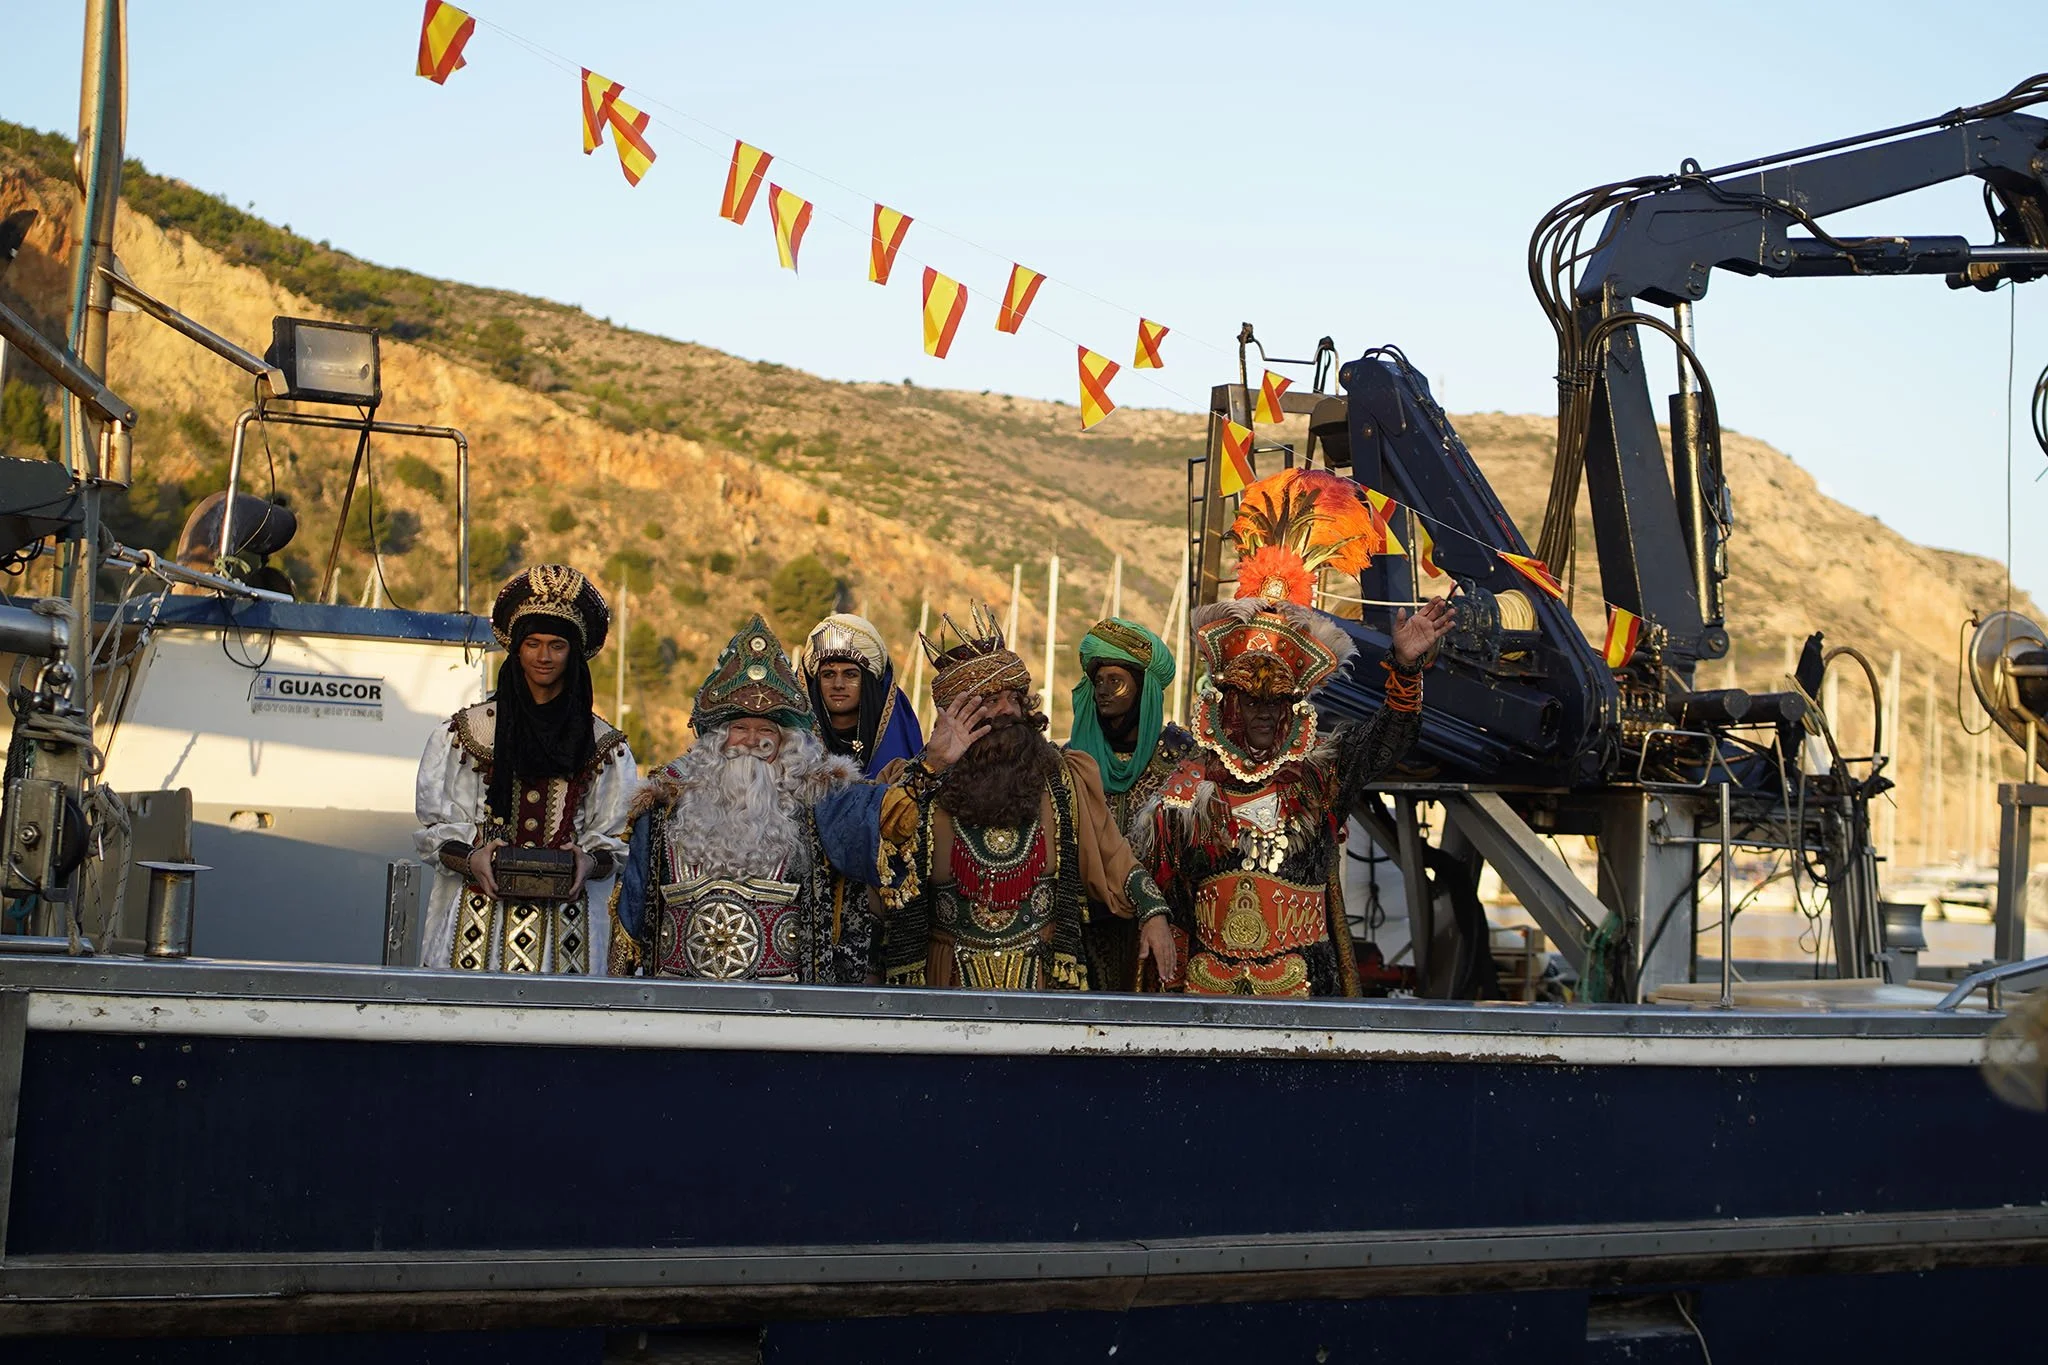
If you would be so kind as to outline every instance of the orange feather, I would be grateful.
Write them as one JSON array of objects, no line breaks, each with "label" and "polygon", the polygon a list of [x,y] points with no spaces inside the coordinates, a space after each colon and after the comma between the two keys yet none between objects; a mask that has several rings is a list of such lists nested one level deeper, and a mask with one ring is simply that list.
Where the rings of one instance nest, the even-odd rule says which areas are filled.
[{"label": "orange feather", "polygon": [[1327,567],[1353,577],[1371,564],[1373,555],[1386,550],[1386,532],[1354,481],[1328,471],[1286,470],[1255,483],[1243,493],[1232,533],[1241,557],[1271,546],[1292,552],[1309,573]]}]

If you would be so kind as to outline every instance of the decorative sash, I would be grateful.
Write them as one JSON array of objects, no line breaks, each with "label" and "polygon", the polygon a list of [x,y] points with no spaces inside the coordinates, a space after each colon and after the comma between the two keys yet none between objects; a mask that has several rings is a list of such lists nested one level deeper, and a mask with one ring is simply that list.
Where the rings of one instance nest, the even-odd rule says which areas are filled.
[{"label": "decorative sash", "polygon": [[1198,942],[1208,951],[1232,958],[1263,958],[1305,947],[1327,938],[1327,886],[1300,884],[1263,874],[1238,871],[1216,875],[1202,883],[1195,896],[1194,917]]},{"label": "decorative sash", "polygon": [[796,904],[801,885],[767,878],[729,878],[701,876],[662,886],[654,948],[655,965],[659,975],[715,979],[800,980],[803,957],[800,910]]}]

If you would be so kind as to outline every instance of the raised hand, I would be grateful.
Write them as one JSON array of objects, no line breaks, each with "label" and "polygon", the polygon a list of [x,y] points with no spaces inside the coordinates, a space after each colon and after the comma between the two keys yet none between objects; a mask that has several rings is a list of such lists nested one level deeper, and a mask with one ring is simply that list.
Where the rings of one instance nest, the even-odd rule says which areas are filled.
[{"label": "raised hand", "polygon": [[928,767],[940,771],[952,765],[980,738],[991,729],[985,718],[989,709],[989,698],[977,695],[964,695],[937,713],[932,732],[927,738],[922,757]]},{"label": "raised hand", "polygon": [[1433,598],[1413,614],[1405,609],[1398,612],[1392,639],[1394,659],[1398,667],[1411,668],[1433,654],[1442,639],[1455,625],[1455,612],[1448,597]]}]

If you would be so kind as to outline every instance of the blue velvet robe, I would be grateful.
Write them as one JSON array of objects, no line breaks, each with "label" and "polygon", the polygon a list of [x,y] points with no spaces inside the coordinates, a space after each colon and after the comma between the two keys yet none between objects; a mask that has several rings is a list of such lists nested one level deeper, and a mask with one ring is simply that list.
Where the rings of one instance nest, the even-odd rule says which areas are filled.
[{"label": "blue velvet robe", "polygon": [[894,687],[892,675],[887,681],[893,688],[893,703],[876,739],[874,752],[867,761],[865,775],[872,781],[893,761],[914,758],[923,751],[924,739],[914,706],[900,687]]}]

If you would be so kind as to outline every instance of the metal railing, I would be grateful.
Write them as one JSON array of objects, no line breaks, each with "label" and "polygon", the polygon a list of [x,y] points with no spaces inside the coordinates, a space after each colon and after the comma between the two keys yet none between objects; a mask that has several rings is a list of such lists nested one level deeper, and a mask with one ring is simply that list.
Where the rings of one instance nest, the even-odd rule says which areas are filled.
[{"label": "metal railing", "polygon": [[1936,1011],[1945,1012],[1954,1011],[1980,987],[1987,989],[1987,1005],[1994,1009],[2000,1008],[2000,984],[2010,978],[2048,971],[2048,956],[1999,964],[1972,973],[1958,982],[1935,1007]]},{"label": "metal railing", "polygon": [[249,408],[240,413],[234,425],[229,473],[218,554],[223,561],[229,557],[234,505],[238,490],[247,428],[251,420],[319,429],[370,433],[395,436],[450,440],[455,446],[456,462],[458,611],[469,614],[471,601],[468,437],[457,428],[384,421],[372,421],[311,412],[282,412]]}]

